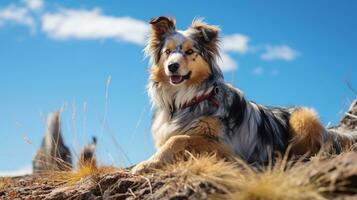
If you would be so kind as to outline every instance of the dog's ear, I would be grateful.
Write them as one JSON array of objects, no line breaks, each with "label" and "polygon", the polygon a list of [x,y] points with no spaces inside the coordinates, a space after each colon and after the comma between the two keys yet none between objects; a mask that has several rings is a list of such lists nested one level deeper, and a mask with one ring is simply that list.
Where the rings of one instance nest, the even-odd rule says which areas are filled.
[{"label": "dog's ear", "polygon": [[168,32],[173,31],[177,30],[176,29],[175,21],[173,17],[170,17],[160,16],[150,20],[151,27],[153,32],[157,36],[161,37]]},{"label": "dog's ear", "polygon": [[159,16],[150,20],[149,22],[151,26],[152,31],[147,45],[145,49],[146,54],[151,56],[151,57],[154,62],[158,62],[160,58],[160,49],[165,36],[167,33],[176,31],[176,27],[174,18],[172,17]]},{"label": "dog's ear", "polygon": [[189,28],[194,30],[194,36],[201,46],[203,46],[213,57],[213,54],[218,55],[219,51],[219,35],[220,29],[218,26],[210,25],[206,24],[202,19],[198,19],[193,21],[191,27]]}]

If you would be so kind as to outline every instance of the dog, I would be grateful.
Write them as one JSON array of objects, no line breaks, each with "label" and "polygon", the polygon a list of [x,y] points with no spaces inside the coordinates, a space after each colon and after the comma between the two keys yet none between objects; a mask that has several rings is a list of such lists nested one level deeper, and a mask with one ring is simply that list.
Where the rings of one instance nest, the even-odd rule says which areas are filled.
[{"label": "dog", "polygon": [[207,24],[199,19],[193,21],[191,26],[185,31],[177,30],[174,18],[161,16],[153,19],[149,22],[152,30],[145,51],[150,58],[151,65],[148,87],[148,93],[151,99],[154,110],[153,119],[151,130],[158,150],[150,159],[137,165],[132,169],[132,173],[140,173],[147,170],[160,167],[164,164],[175,162],[175,158],[187,151],[191,153],[213,153],[221,158],[238,157],[250,164],[265,163],[277,152],[285,153],[290,145],[290,153],[296,155],[315,154],[327,143],[331,143],[334,149],[340,150],[353,144],[356,138],[354,135],[340,135],[326,130],[319,120],[317,114],[311,109],[303,107],[267,107],[246,99],[241,91],[224,82],[223,75],[217,63],[219,56],[219,27]]}]

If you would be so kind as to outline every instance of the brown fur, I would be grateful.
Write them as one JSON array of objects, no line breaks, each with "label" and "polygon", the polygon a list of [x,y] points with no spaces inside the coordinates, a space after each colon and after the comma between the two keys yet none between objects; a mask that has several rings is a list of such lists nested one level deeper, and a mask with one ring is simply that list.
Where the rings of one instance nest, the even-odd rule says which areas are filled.
[{"label": "brown fur", "polygon": [[218,119],[213,117],[205,117],[200,119],[192,129],[190,129],[187,135],[176,135],[171,137],[160,146],[159,150],[148,160],[141,163],[133,168],[134,173],[152,169],[168,163],[173,163],[177,157],[182,157],[186,151],[195,154],[209,153],[210,154],[214,153],[217,157],[228,159],[234,155],[232,151],[225,145],[217,139],[218,135],[222,133],[222,125]]},{"label": "brown fur", "polygon": [[190,29],[198,31],[197,32],[197,39],[201,41],[201,43],[205,46],[204,48],[209,52],[210,56],[214,56],[219,55],[219,38],[218,36],[220,29],[218,26],[210,25],[206,24],[206,23],[199,19],[193,21],[191,26]]},{"label": "brown fur", "polygon": [[[146,48],[146,52],[153,57],[158,59],[154,61],[154,65],[151,70],[151,78],[154,82],[163,83],[168,83],[169,80],[164,70],[165,66],[165,62],[168,56],[160,52],[160,46],[166,34],[172,32],[176,30],[175,20],[172,18],[159,17],[150,21],[152,29],[148,44]],[[190,85],[199,84],[203,81],[207,79],[211,73],[210,68],[208,64],[199,53],[194,53],[191,55],[185,56],[181,58],[179,62],[181,67],[186,69],[192,72],[191,78],[183,84]],[[218,37],[219,29],[217,26],[208,25],[200,20],[196,20],[192,22],[190,29],[196,32],[196,38],[201,41],[208,53],[212,55],[219,55]],[[168,38],[165,43],[163,49],[172,49],[176,48],[175,40]],[[182,45],[183,52],[189,49],[193,49],[193,42],[188,39]]]},{"label": "brown fur", "polygon": [[[211,73],[210,68],[207,62],[203,59],[201,55],[197,53],[194,53],[194,54],[184,57],[185,63],[185,67],[187,67],[189,71],[193,72],[192,73],[191,78],[185,82],[188,85],[201,84],[202,82],[208,78]],[[188,40],[183,43],[182,48],[183,46],[183,51],[186,51],[194,48],[193,46],[193,42]]]},{"label": "brown fur", "polygon": [[139,164],[135,166],[132,170],[133,173],[139,173],[154,169],[159,167],[165,164],[171,164],[178,158],[182,158],[185,154],[185,152],[189,152],[193,154],[201,154],[206,153],[210,154],[214,153],[218,157],[227,159],[231,158],[233,154],[227,146],[220,142],[214,139],[204,136],[177,135],[171,137],[164,144],[150,159]]},{"label": "brown fur", "polygon": [[199,154],[204,153],[216,153],[217,156],[222,157],[226,157],[232,155],[228,148],[224,146],[221,142],[218,141],[213,138],[210,138],[204,135],[199,136],[181,135],[178,136],[174,136],[169,139],[159,151],[158,157],[160,161],[172,162],[175,155],[185,153],[183,152],[187,151],[194,154],[197,153]]},{"label": "brown fur", "polygon": [[324,129],[319,120],[315,112],[312,110],[306,108],[302,108],[293,112],[289,120],[290,132],[292,140],[292,151],[294,154],[301,155],[308,153],[315,154],[320,150],[322,143],[322,137]]},{"label": "brown fur", "polygon": [[[176,25],[175,20],[171,17],[168,18],[164,17],[158,17],[153,19],[149,22],[152,30],[150,35],[148,44],[145,50],[147,53],[153,56],[153,54],[158,54],[159,52],[161,43],[165,34],[171,31],[175,31],[176,29]],[[159,60],[155,60],[156,63]]]},{"label": "brown fur", "polygon": [[196,135],[201,136],[212,137],[216,138],[222,133],[223,129],[223,127],[219,119],[212,117],[205,117],[201,119],[200,119],[196,126],[192,127],[188,133],[186,134],[191,135]]},{"label": "brown fur", "polygon": [[162,85],[162,83],[167,84],[169,83],[169,79],[166,75],[163,67],[162,66],[154,65],[156,66],[152,66],[150,70],[150,79],[155,82],[157,83],[161,83]]},{"label": "brown fur", "polygon": [[[193,125],[189,130],[185,132],[186,135],[203,136],[209,138],[213,138],[215,139],[219,137],[223,130],[223,126],[218,118],[210,117],[202,117],[198,122]],[[156,141],[156,145],[154,145],[159,149],[169,140],[163,137]]]},{"label": "brown fur", "polygon": [[205,60],[199,55],[195,59],[194,61],[190,58],[187,66],[188,68],[192,73],[191,78],[185,82],[185,84],[190,85],[200,84],[205,80],[208,78],[211,73],[209,66]]},{"label": "brown fur", "polygon": [[[211,73],[210,68],[207,62],[203,59],[201,55],[197,53],[194,53],[191,55],[182,56],[179,60],[180,67],[186,70],[187,71],[191,71],[191,78],[188,80],[184,82],[184,84],[189,86],[190,85],[200,84],[205,80],[208,78]],[[166,75],[164,71],[164,68],[166,63],[167,55],[163,54],[158,62],[158,63],[157,67],[161,69],[154,69],[159,71],[155,72],[155,76],[160,78],[156,80],[161,81],[168,82],[169,80]],[[182,49],[184,52],[190,49],[194,49],[193,44],[193,42],[188,39],[182,43]],[[163,49],[175,49],[177,45],[174,40],[170,39],[167,39]]]}]

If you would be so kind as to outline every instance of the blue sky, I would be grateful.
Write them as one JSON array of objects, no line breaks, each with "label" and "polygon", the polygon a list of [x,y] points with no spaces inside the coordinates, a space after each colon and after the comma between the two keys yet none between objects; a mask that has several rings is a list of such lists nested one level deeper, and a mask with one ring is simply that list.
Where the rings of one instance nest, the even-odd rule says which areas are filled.
[{"label": "blue sky", "polygon": [[357,63],[356,59],[357,45],[357,3],[353,1],[262,1],[234,1],[222,3],[215,1],[158,1],[146,4],[142,1],[125,1],[103,0],[99,1],[79,0],[48,1],[36,0],[1,0],[0,5],[0,149],[0,174],[21,173],[29,169],[33,155],[40,144],[44,129],[44,120],[49,111],[64,108],[62,129],[66,144],[76,151],[94,135],[99,138],[98,151],[99,161],[103,164],[113,164],[117,166],[129,165],[148,158],[154,151],[150,130],[151,110],[145,88],[148,76],[148,60],[144,58],[142,51],[149,28],[146,23],[150,18],[160,15],[170,15],[176,18],[179,29],[186,29],[194,17],[204,17],[208,23],[219,25],[222,30],[222,68],[225,72],[225,80],[242,89],[247,97],[259,103],[278,106],[301,105],[312,107],[318,111],[324,124],[337,123],[341,115],[355,95],[347,86],[346,79],[352,86],[357,87]]}]

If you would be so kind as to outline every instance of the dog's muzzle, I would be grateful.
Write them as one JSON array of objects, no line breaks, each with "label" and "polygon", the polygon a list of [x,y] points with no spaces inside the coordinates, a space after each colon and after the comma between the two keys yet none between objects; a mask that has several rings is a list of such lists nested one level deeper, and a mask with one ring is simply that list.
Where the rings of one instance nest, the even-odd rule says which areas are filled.
[{"label": "dog's muzzle", "polygon": [[171,75],[170,78],[170,83],[174,85],[180,84],[181,83],[185,80],[188,80],[191,76],[191,71],[189,72],[185,75],[184,76],[178,75],[174,74],[176,75]]}]

